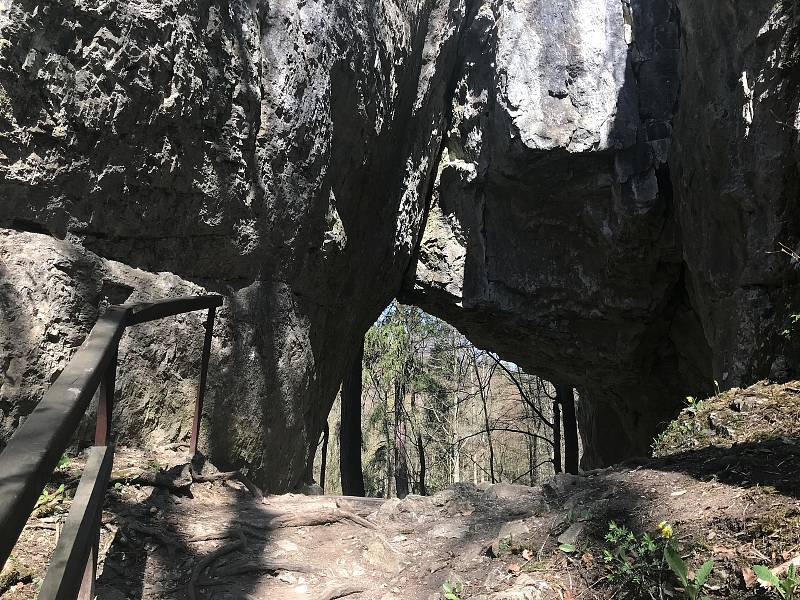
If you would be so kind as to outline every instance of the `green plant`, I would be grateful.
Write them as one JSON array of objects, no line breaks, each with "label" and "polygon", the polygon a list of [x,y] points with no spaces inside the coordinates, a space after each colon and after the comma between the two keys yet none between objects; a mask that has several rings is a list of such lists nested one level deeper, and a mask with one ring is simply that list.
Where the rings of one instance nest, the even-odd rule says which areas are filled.
[{"label": "green plant", "polygon": [[48,504],[55,500],[57,498],[63,495],[65,488],[64,484],[61,484],[55,492],[51,493],[46,489],[44,489],[37,500],[35,505],[35,509]]},{"label": "green plant", "polygon": [[783,600],[796,600],[800,591],[800,582],[795,564],[791,564],[788,569],[785,578],[781,579],[771,571],[768,567],[761,565],[755,565],[751,567],[762,584],[775,590]]},{"label": "green plant", "polygon": [[660,586],[661,576],[664,570],[664,550],[668,543],[668,535],[655,538],[646,533],[638,537],[626,527],[611,521],[608,526],[608,531],[605,536],[607,547],[603,549],[602,555],[608,571],[606,577],[609,582],[615,585],[623,596],[655,599]]},{"label": "green plant", "polygon": [[459,581],[452,582],[448,580],[442,583],[443,595],[446,600],[461,600],[461,595],[463,591],[463,584]]},{"label": "green plant", "polygon": [[790,322],[786,329],[783,330],[781,335],[788,340],[791,339],[791,335],[792,331],[797,323],[800,322],[800,314],[789,314],[789,320]]},{"label": "green plant", "polygon": [[66,455],[62,455],[57,464],[57,470],[66,469],[64,468],[68,467],[71,461],[70,457]]},{"label": "green plant", "polygon": [[688,567],[673,545],[668,543],[664,550],[664,556],[667,564],[672,572],[676,575],[684,589],[685,596],[689,600],[709,600],[707,596],[701,594],[702,589],[714,567],[713,561],[706,561],[697,571],[693,578],[690,575]]},{"label": "green plant", "polygon": [[698,411],[702,406],[702,400],[697,399],[693,396],[686,396],[687,409],[692,415],[696,415]]}]

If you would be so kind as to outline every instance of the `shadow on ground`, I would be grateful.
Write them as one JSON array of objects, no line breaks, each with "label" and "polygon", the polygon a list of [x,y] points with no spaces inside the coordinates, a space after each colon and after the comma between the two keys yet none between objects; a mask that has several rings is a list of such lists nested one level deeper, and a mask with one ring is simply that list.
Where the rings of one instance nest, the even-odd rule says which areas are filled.
[{"label": "shadow on ground", "polygon": [[642,465],[651,469],[682,472],[702,481],[718,481],[725,484],[747,488],[758,486],[771,488],[778,493],[800,499],[800,479],[798,475],[798,466],[800,462],[800,438],[777,438],[754,442],[736,443],[729,447],[712,446],[692,451],[686,451],[658,459],[643,461]]},{"label": "shadow on ground", "polygon": [[[208,483],[195,483],[184,488],[154,487],[151,493],[145,485],[137,490],[138,494],[125,494],[125,486],[117,486],[115,498],[107,502],[107,510],[114,515],[119,529],[107,553],[103,572],[98,582],[99,597],[113,599],[128,598],[134,600],[160,598],[199,600],[205,598],[250,598],[258,586],[260,577],[271,572],[263,565],[268,556],[269,532],[248,527],[242,523],[263,521],[270,517],[269,511],[260,507],[255,497],[236,481],[221,480]],[[167,470],[177,483],[182,474],[179,465]],[[214,486],[229,486],[224,495],[214,493]],[[190,503],[197,506],[198,512],[189,512],[181,504]]]}]

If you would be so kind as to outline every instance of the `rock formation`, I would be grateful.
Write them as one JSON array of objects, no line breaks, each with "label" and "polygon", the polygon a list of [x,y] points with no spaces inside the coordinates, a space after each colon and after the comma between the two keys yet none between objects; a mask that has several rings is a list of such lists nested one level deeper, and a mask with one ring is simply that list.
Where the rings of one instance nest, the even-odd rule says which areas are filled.
[{"label": "rock formation", "polygon": [[[43,3],[16,0],[0,2],[0,226],[39,233],[38,238],[4,234],[3,309],[4,382],[0,395],[5,435],[40,395],[42,388],[85,334],[102,301],[104,281],[137,289],[137,298],[162,295],[167,287],[211,290],[227,295],[226,309],[243,326],[234,328],[233,355],[210,371],[213,454],[225,464],[248,464],[252,475],[269,490],[290,489],[304,476],[307,447],[315,442],[356,340],[397,292],[417,241],[428,189],[440,145],[446,93],[465,9],[462,2],[337,1],[229,2],[95,0]],[[52,313],[37,314],[37,301],[52,292],[29,295],[30,281],[74,288]],[[39,318],[38,330],[55,331],[69,339],[61,350],[38,338],[23,343],[14,332]],[[63,253],[91,254],[91,269],[74,268],[55,279],[48,275]],[[125,277],[107,279],[108,259],[152,274],[143,287]],[[157,396],[164,381],[152,384],[145,414],[169,410]],[[55,248],[44,233],[65,240]],[[156,430],[160,423],[151,419],[143,427]]]},{"label": "rock formation", "polygon": [[798,63],[797,6],[770,2],[720,7],[671,0],[619,2],[573,1],[517,1],[482,5],[468,31],[467,54],[461,64],[438,179],[416,266],[406,282],[404,297],[455,324],[471,338],[551,380],[572,382],[580,389],[586,465],[606,464],[634,454],[647,454],[654,431],[676,411],[685,396],[711,392],[717,384],[728,387],[771,375],[788,376],[787,347],[780,335],[793,311],[789,259],[773,251],[796,240]]},{"label": "rock formation", "polygon": [[[215,3],[178,0],[75,0],[59,3],[0,0],[0,227],[0,307],[3,311],[0,404],[4,440],[83,338],[104,303],[205,290],[226,294],[212,359],[207,422],[210,452],[221,465],[244,465],[270,491],[296,486],[358,338],[396,293],[456,325],[476,342],[545,377],[574,384],[580,391],[587,464],[601,464],[644,451],[659,423],[672,416],[684,397],[770,375],[792,374],[791,315],[798,312],[788,256],[768,253],[797,243],[800,146],[798,8],[772,0],[708,5],[682,0],[360,0],[303,0]],[[144,437],[178,438],[183,426],[164,423],[194,382],[194,352],[181,344],[199,343],[199,320],[186,316],[165,341],[144,329],[124,346],[132,361],[120,384],[121,415],[142,416]],[[126,419],[119,419],[122,434],[133,434]]]}]

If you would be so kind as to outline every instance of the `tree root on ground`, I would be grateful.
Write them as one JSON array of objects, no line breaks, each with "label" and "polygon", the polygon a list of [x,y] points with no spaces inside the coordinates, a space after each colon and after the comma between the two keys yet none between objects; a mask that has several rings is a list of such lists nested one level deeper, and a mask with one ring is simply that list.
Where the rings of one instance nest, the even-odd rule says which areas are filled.
[{"label": "tree root on ground", "polygon": [[260,526],[249,522],[246,524],[256,527],[270,529],[275,529],[287,527],[316,526],[348,521],[369,529],[376,529],[375,525],[369,521],[349,511],[336,508],[332,509],[317,510],[304,513],[289,513],[273,517],[264,525]]},{"label": "tree root on ground", "polygon": [[261,561],[227,565],[214,569],[210,578],[198,580],[197,584],[201,586],[219,585],[218,578],[227,578],[252,573],[274,573],[282,571],[305,573],[312,573],[314,570],[307,566],[296,562],[266,559]]},{"label": "tree root on ground", "polygon": [[218,481],[220,480],[239,479],[240,475],[238,470],[223,472],[219,472],[207,475],[200,474],[190,464],[190,470],[192,481],[197,483]]},{"label": "tree root on ground", "polygon": [[177,551],[181,545],[177,537],[171,536],[156,528],[147,526],[136,521],[119,520],[120,527],[127,530],[144,534],[157,540],[167,547],[167,551],[169,558],[174,558]]},{"label": "tree root on ground", "polygon": [[333,600],[354,594],[366,591],[365,587],[361,586],[347,585],[329,589],[323,592],[316,600]]},{"label": "tree root on ground", "polygon": [[237,539],[230,543],[224,545],[212,552],[197,563],[193,569],[187,588],[188,593],[191,600],[197,600],[198,597],[196,588],[202,571],[211,565],[214,561],[223,556],[232,552],[245,549],[247,542],[245,536],[239,529],[233,532]]}]

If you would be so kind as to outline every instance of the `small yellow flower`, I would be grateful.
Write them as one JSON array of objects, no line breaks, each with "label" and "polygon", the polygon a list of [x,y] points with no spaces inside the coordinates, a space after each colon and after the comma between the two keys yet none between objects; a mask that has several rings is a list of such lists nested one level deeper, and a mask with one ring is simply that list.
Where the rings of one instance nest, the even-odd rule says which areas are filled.
[{"label": "small yellow flower", "polygon": [[673,528],[667,521],[663,521],[658,524],[658,528],[660,531],[661,537],[669,539],[668,538],[672,537],[673,533]]}]

